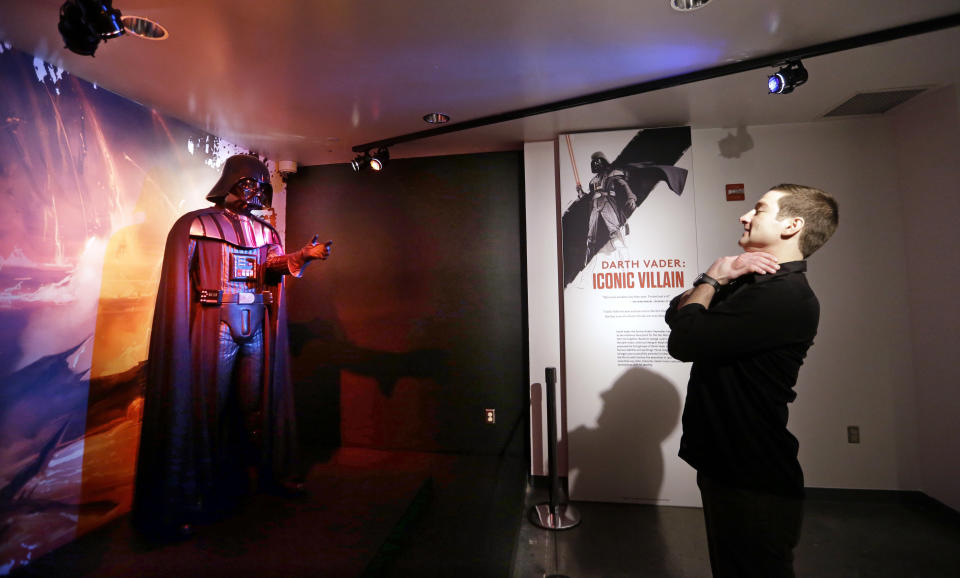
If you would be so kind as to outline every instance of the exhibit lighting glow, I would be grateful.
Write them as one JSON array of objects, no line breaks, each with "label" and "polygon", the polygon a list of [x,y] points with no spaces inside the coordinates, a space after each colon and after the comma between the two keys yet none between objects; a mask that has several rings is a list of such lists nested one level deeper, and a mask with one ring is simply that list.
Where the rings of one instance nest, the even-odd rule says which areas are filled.
[{"label": "exhibit lighting glow", "polygon": [[769,77],[768,82],[768,88],[770,93],[780,93],[783,88],[783,80],[782,76],[778,74],[774,74]]},{"label": "exhibit lighting glow", "polygon": [[389,151],[385,148],[380,148],[375,154],[370,157],[370,168],[375,171],[381,171],[386,165],[389,160]]},{"label": "exhibit lighting glow", "polygon": [[768,89],[770,94],[788,94],[808,80],[808,74],[802,63],[798,60],[793,61],[788,61],[775,74],[768,76]]}]

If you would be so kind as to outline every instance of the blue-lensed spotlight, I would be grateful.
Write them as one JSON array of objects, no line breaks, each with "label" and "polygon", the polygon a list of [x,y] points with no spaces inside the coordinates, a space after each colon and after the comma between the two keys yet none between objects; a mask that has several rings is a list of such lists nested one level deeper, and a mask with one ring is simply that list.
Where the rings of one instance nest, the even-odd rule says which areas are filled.
[{"label": "blue-lensed spotlight", "polygon": [[783,89],[784,85],[784,80],[780,74],[773,74],[768,79],[768,88],[770,93],[781,93]]},{"label": "blue-lensed spotlight", "polygon": [[799,60],[794,61],[789,61],[774,74],[768,77],[768,89],[770,94],[787,94],[793,91],[797,87],[806,82],[808,78],[808,73]]}]

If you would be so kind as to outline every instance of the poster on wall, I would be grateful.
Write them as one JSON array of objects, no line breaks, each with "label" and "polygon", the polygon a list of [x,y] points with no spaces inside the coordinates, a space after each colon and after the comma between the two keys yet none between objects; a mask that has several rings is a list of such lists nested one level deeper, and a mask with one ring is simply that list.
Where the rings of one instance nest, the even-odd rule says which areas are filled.
[{"label": "poster on wall", "polygon": [[691,284],[698,270],[690,127],[678,127],[561,135],[559,141],[560,198],[562,235],[568,448],[570,497],[575,500],[685,505],[694,505],[696,493],[691,470],[676,457],[680,432],[680,411],[690,367],[669,357],[666,345],[669,332],[663,318],[670,299]]},{"label": "poster on wall", "polygon": [[150,329],[167,231],[181,214],[210,204],[203,197],[217,179],[224,159],[242,149],[75,77],[56,66],[0,43],[0,185],[7,207],[0,230],[0,574],[8,573],[65,543],[128,512],[131,499]]}]

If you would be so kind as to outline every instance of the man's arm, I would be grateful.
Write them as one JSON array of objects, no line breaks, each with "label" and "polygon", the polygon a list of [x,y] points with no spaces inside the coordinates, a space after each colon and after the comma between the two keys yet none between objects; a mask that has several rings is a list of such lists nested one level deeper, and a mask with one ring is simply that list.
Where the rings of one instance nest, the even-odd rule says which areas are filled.
[{"label": "man's arm", "polygon": [[[716,291],[710,284],[701,284],[675,298],[667,312],[666,320],[671,329],[667,350],[673,357],[682,361],[694,361],[704,359],[723,359],[769,345],[777,336],[769,335],[763,330],[771,325],[763,321],[779,315],[790,317],[795,313],[780,302],[781,296],[771,295],[767,292],[745,294],[717,305],[716,311],[709,311]],[[705,272],[722,286],[743,275],[750,273],[764,274],[774,272],[779,268],[773,255],[765,253],[745,253],[741,255],[720,258]]]},{"label": "man's arm", "polygon": [[[763,274],[776,272],[779,268],[776,257],[771,254],[763,252],[748,252],[735,256],[721,257],[714,262],[705,274],[714,279],[722,286],[743,275],[751,273]],[[705,309],[709,307],[716,291],[711,285],[704,283],[693,288],[682,294],[677,304],[677,310],[691,303],[701,304]]]},{"label": "man's arm", "polygon": [[677,298],[675,309],[679,309],[689,304],[697,304],[701,305],[705,308],[709,308],[711,302],[716,293],[716,289],[707,284],[701,284],[686,291]]}]

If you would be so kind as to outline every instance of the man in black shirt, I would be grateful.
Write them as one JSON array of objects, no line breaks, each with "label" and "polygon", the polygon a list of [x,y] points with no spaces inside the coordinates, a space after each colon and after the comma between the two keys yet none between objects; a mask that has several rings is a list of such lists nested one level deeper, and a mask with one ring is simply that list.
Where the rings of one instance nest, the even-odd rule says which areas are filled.
[{"label": "man in black shirt", "polygon": [[671,329],[668,348],[673,358],[693,362],[682,421],[683,429],[679,456],[696,469],[703,503],[713,577],[793,577],[793,549],[798,542],[802,516],[803,476],[797,457],[798,441],[787,429],[788,403],[793,401],[799,369],[818,329],[819,304],[805,277],[806,258],[826,243],[839,222],[836,200],[821,190],[783,183],[767,192],[751,211],[739,218],[745,229],[739,243],[745,253],[718,259],[695,282],[693,288],[673,299],[665,317]]}]

